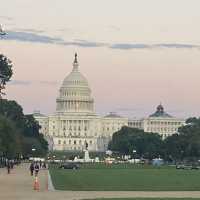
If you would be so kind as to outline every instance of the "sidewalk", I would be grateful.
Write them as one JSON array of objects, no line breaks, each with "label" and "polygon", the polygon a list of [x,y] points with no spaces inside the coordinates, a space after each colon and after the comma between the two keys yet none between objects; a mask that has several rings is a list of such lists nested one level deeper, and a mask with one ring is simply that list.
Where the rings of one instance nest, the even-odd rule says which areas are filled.
[{"label": "sidewalk", "polygon": [[39,180],[40,192],[34,191],[33,188],[34,180],[34,176],[30,176],[29,165],[30,164],[22,164],[18,166],[14,166],[14,168],[9,175],[7,172],[6,168],[4,168],[0,169],[0,199],[10,200],[19,199],[31,199],[30,196],[34,196],[35,193],[41,193],[47,191],[47,170],[40,170],[38,178]]},{"label": "sidewalk", "polygon": [[39,175],[40,192],[33,190],[34,177],[31,177],[29,171],[29,164],[23,164],[19,166],[16,166],[14,170],[11,171],[11,174],[8,175],[6,169],[0,169],[0,200],[70,200],[102,198],[112,198],[119,197],[117,198],[124,197],[153,197],[175,197],[196,198],[200,198],[200,191],[187,191],[175,192],[177,191],[169,192],[148,192],[126,191],[128,192],[122,191],[97,191],[99,192],[91,191],[51,191],[47,191],[47,170],[40,170]]}]

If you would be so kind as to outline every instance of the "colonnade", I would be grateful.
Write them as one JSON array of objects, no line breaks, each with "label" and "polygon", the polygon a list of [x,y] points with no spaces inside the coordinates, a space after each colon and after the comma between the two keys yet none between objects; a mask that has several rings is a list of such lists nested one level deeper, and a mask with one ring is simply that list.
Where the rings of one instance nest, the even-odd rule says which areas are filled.
[{"label": "colonnade", "polygon": [[72,100],[69,100],[65,101],[58,101],[57,104],[57,108],[58,112],[59,110],[64,111],[62,110],[67,111],[93,111],[94,108],[93,101],[80,101]]}]

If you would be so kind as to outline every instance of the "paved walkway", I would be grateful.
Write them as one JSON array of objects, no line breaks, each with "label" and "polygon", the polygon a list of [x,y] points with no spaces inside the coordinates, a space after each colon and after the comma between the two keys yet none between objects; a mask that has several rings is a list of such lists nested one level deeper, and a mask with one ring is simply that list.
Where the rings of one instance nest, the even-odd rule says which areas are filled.
[{"label": "paved walkway", "polygon": [[22,164],[24,165],[17,166],[9,175],[6,173],[6,169],[0,169],[0,200],[58,200],[72,200],[85,199],[100,198],[131,197],[183,197],[190,198],[188,197],[196,198],[200,198],[200,191],[194,192],[189,191],[181,192],[143,192],[131,191],[133,192],[116,191],[112,192],[104,191],[97,192],[93,191],[89,192],[89,191],[85,192],[81,191],[47,191],[47,170],[41,170],[39,174],[40,191],[38,192],[33,190],[33,181],[34,183],[33,177],[31,177],[28,170],[29,166],[28,164]]}]

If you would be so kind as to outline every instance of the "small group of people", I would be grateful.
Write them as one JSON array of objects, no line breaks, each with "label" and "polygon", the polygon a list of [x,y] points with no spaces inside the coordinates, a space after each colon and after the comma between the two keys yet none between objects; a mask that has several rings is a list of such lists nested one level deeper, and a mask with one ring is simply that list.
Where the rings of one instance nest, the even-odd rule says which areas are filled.
[{"label": "small group of people", "polygon": [[31,176],[33,176],[33,175],[35,171],[35,176],[38,176],[39,170],[42,169],[46,169],[46,163],[41,161],[41,159],[38,163],[38,161],[34,162],[32,162],[29,169],[30,169]]}]

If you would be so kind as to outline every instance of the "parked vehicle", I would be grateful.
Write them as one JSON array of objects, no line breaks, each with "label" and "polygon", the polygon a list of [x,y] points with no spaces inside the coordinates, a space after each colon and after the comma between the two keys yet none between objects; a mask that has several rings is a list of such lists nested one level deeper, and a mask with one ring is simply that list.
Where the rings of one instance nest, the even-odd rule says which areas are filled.
[{"label": "parked vehicle", "polygon": [[61,164],[59,167],[59,169],[74,169],[75,170],[80,169],[80,166],[76,163],[64,163],[65,164]]},{"label": "parked vehicle", "polygon": [[176,169],[182,169],[187,170],[191,170],[195,169],[196,170],[200,169],[200,167],[196,165],[176,165]]}]

